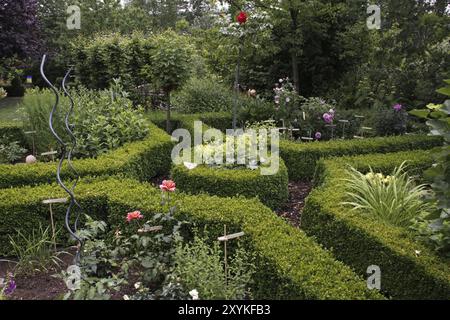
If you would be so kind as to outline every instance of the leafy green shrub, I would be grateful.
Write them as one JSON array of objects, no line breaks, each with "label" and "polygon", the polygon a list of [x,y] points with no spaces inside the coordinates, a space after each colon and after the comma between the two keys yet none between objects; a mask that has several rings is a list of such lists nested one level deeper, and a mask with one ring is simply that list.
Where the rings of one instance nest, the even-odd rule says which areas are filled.
[{"label": "leafy green shrub", "polygon": [[397,226],[406,227],[411,225],[413,219],[421,215],[431,213],[434,209],[423,200],[430,194],[425,185],[415,185],[414,180],[410,177],[405,169],[405,161],[397,168],[395,168],[391,175],[386,176],[381,173],[376,173],[371,169],[366,175],[351,167],[349,171],[349,178],[345,179],[348,201],[342,204],[348,205],[362,214],[367,214],[372,215],[387,223]]},{"label": "leafy green shrub", "polygon": [[240,102],[240,106],[238,110],[238,120],[242,126],[249,121],[250,123],[264,121],[271,119],[277,120],[276,114],[277,114],[274,104],[258,97],[254,98],[250,97],[241,97]]},{"label": "leafy green shrub", "polygon": [[[256,255],[256,270],[252,292],[255,299],[384,299],[379,293],[367,290],[365,281],[342,263],[335,260],[331,254],[323,249],[313,240],[305,236],[304,232],[291,226],[258,201],[241,199],[227,199],[205,195],[189,196],[178,194],[176,201],[178,209],[175,216],[179,220],[189,220],[201,229],[206,226],[210,234],[219,235],[223,232],[223,225],[226,224],[229,232],[244,231],[246,236],[241,239],[245,248]],[[142,214],[149,217],[162,210],[160,204],[161,192],[147,184],[142,184],[134,180],[118,178],[116,179],[99,179],[80,184],[77,188],[77,198],[82,206],[87,209],[93,218],[106,221],[113,231],[127,225],[123,213],[140,208]],[[62,197],[66,194],[56,184],[33,187],[0,189],[0,254],[9,254],[11,249],[8,242],[8,235],[16,228],[27,234],[40,221],[45,224],[48,214],[48,207],[41,202],[49,196]],[[64,224],[65,206],[57,206],[54,211],[57,228]],[[231,242],[229,246],[231,251],[235,242]]]},{"label": "leafy green shrub", "polygon": [[20,146],[18,141],[13,141],[8,143],[7,141],[10,141],[10,137],[2,136],[0,142],[0,164],[11,163],[12,163],[22,158],[22,157],[27,150],[23,148]]},{"label": "leafy green shrub", "polygon": [[233,300],[244,299],[248,297],[248,287],[251,282],[255,267],[252,263],[252,259],[243,248],[236,249],[234,256],[230,259],[226,278],[222,253],[218,241],[211,246],[203,239],[196,235],[192,243],[184,245],[180,243],[176,249],[175,258],[175,265],[174,272],[176,276],[180,278],[186,288],[198,291],[199,299],[206,300]]},{"label": "leafy green shrub", "polygon": [[[378,111],[377,116],[375,128],[378,136],[382,136],[399,135],[406,133],[408,120],[408,114],[401,105],[397,104],[396,106],[387,110],[384,108],[382,108]],[[395,109],[395,107],[399,108],[401,109]]]},{"label": "leafy green shrub", "polygon": [[5,88],[8,97],[23,97],[25,93],[25,88],[20,77],[15,77],[11,82],[10,86],[6,87]]},{"label": "leafy green shrub", "polygon": [[[128,142],[143,139],[148,133],[142,110],[134,108],[131,101],[127,98],[120,83],[117,79],[111,89],[95,92],[80,88],[72,93],[75,104],[73,120],[74,127],[73,131],[77,139],[77,146],[74,153],[74,157],[95,157],[108,151],[113,150]],[[48,126],[48,120],[55,98],[50,89],[31,93],[24,98],[23,104],[25,129],[36,131],[36,148],[39,153],[58,149],[58,145]],[[64,118],[69,106],[69,101],[61,94],[60,104],[53,120],[56,131],[60,137],[69,140],[68,135],[64,129]]]},{"label": "leafy green shrub", "polygon": [[74,154],[78,157],[95,157],[99,155],[115,149],[128,142],[139,140],[143,139],[148,133],[147,125],[141,109],[134,109],[131,101],[123,93],[123,88],[117,80],[110,90],[101,91],[97,93],[86,91],[81,91],[74,96],[77,106],[77,110],[74,118],[75,126],[74,133],[77,139],[77,146]]},{"label": "leafy green shrub", "polygon": [[389,154],[376,154],[339,158],[327,160],[323,159],[319,161],[316,181],[321,182],[312,192],[307,199],[302,215],[302,227],[308,235],[315,237],[319,243],[332,250],[337,259],[352,267],[360,276],[365,276],[369,265],[378,265],[382,271],[382,291],[385,295],[394,299],[448,299],[450,295],[450,270],[448,264],[437,256],[426,247],[416,240],[416,235],[404,228],[380,222],[378,218],[371,215],[363,215],[359,212],[349,211],[347,207],[340,204],[346,200],[345,190],[342,186],[342,180],[346,178],[346,168],[350,165],[362,172],[367,172],[370,166],[374,170],[385,173],[390,172],[405,160],[409,160],[409,172],[414,175],[423,173],[431,164],[430,151],[411,151]]},{"label": "leafy green shrub", "polygon": [[290,180],[299,181],[313,178],[316,168],[316,164],[319,159],[343,156],[363,154],[395,152],[408,150],[421,149],[425,150],[442,145],[442,138],[436,137],[430,137],[419,135],[406,136],[379,138],[371,138],[360,140],[331,141],[311,143],[300,143],[284,140],[280,141],[280,155],[288,167]]},{"label": "leafy green shrub", "polygon": [[[449,188],[450,174],[450,100],[446,100],[444,104],[438,105],[431,104],[427,106],[427,110],[413,110],[411,114],[427,119],[427,124],[431,130],[431,134],[437,136],[442,136],[444,139],[444,145],[433,153],[435,164],[424,173],[428,178],[433,181],[432,187],[433,189],[438,208],[441,212],[438,216],[432,215],[424,215],[418,219],[415,228],[421,236],[422,240],[430,244],[440,253],[450,258],[450,188]],[[447,86],[438,90],[439,93],[450,97],[450,80],[445,80]]]},{"label": "leafy green shrub", "polygon": [[177,111],[184,113],[199,113],[208,112],[231,111],[233,106],[233,93],[231,89],[219,82],[217,78],[210,76],[203,78],[198,78],[194,77],[187,81],[187,83],[178,91],[173,94],[172,99],[172,104]]}]

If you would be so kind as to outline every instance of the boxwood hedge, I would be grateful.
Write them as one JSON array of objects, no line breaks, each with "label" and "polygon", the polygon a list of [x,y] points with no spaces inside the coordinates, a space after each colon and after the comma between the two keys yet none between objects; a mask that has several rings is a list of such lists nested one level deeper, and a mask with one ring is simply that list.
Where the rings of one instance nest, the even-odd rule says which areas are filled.
[{"label": "boxwood hedge", "polygon": [[289,182],[287,169],[283,161],[280,158],[280,168],[276,175],[262,176],[260,170],[240,169],[212,168],[205,166],[200,166],[192,170],[187,169],[184,165],[180,165],[172,167],[172,177],[181,191],[193,194],[206,193],[213,195],[229,197],[242,195],[247,198],[257,197],[264,204],[273,209],[278,209],[282,207],[288,199],[288,182]]},{"label": "boxwood hedge", "polygon": [[[121,174],[125,176],[135,178],[144,181],[146,181],[158,175],[169,173],[171,165],[170,156],[174,143],[166,133],[153,124],[149,124],[150,131],[148,138],[141,141],[129,143],[115,150],[100,156],[95,159],[82,159],[74,161],[74,165],[81,176],[90,176],[113,175]],[[33,185],[45,183],[50,183],[55,181],[55,177],[56,163],[38,163],[31,165],[22,164],[12,165],[0,165],[0,188],[7,188],[15,186]],[[62,174],[63,178],[67,179],[74,178],[73,173],[67,166],[63,167]]]},{"label": "boxwood hedge", "polygon": [[318,179],[321,183],[308,197],[302,216],[302,227],[308,235],[313,236],[322,244],[331,250],[337,258],[353,268],[361,275],[365,275],[369,265],[378,265],[381,269],[381,284],[382,290],[386,295],[396,299],[450,299],[450,267],[428,249],[414,239],[414,235],[409,231],[402,228],[392,226],[370,217],[364,216],[357,212],[353,212],[339,204],[345,199],[345,188],[342,180],[346,174],[346,166],[351,165],[362,172],[368,171],[370,166],[377,171],[389,173],[405,160],[409,160],[408,164],[412,174],[419,173],[432,164],[432,158],[428,151],[414,151],[388,154],[379,154],[339,158],[319,161]]},{"label": "boxwood hedge", "polygon": [[[229,199],[204,195],[194,196],[175,194],[178,210],[178,215],[182,218],[188,218],[201,227],[207,225],[210,234],[219,235],[225,223],[231,231],[244,231],[246,235],[242,239],[243,243],[257,254],[257,271],[253,291],[255,298],[264,299],[381,299],[385,297],[374,291],[368,291],[364,280],[342,263],[335,260],[331,254],[323,249],[302,231],[291,226],[285,222],[257,200]],[[89,183],[81,183],[77,189],[77,198],[88,213],[98,218],[103,218],[115,229],[125,224],[125,213],[138,208],[146,216],[160,211],[160,192],[148,184],[128,179],[98,179]],[[65,196],[59,187],[52,185],[6,189],[0,190],[0,254],[7,254],[10,248],[6,237],[17,229],[28,232],[40,222],[48,224],[48,209],[41,201],[47,198]],[[55,209],[56,222],[61,225],[65,209],[58,205]]]},{"label": "boxwood hedge", "polygon": [[288,168],[289,176],[292,181],[299,181],[310,180],[314,175],[317,161],[322,158],[327,158],[341,156],[347,156],[363,154],[396,152],[420,149],[430,149],[442,144],[442,139],[437,137],[418,135],[411,135],[409,136],[382,137],[360,140],[346,140],[310,143],[300,143],[284,140],[280,141],[280,154],[285,163]]}]

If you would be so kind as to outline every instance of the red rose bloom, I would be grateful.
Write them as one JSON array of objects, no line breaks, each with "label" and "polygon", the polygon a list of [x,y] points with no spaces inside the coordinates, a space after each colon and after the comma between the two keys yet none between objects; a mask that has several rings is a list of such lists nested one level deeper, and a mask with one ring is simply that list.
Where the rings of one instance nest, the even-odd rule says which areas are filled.
[{"label": "red rose bloom", "polygon": [[247,21],[248,17],[246,13],[242,11],[237,15],[236,19],[239,23],[240,24],[245,24]]},{"label": "red rose bloom", "polygon": [[170,180],[164,180],[160,186],[160,189],[163,191],[170,192],[174,192],[176,189],[176,185],[174,181]]},{"label": "red rose bloom", "polygon": [[143,216],[140,211],[133,211],[135,212],[131,212],[127,214],[127,219],[126,217],[127,222],[131,222],[133,220],[138,220],[143,218]]}]

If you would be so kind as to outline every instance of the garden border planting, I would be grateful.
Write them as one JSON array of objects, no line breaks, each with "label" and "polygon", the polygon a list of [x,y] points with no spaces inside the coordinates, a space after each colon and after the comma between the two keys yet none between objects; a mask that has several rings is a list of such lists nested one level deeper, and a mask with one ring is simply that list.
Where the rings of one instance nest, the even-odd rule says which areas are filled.
[{"label": "garden border planting", "polygon": [[[147,138],[141,141],[131,142],[113,151],[102,155],[95,159],[86,159],[74,160],[74,166],[81,177],[88,176],[114,175],[121,174],[127,177],[135,178],[142,181],[146,181],[158,175],[169,173],[171,165],[170,156],[174,143],[166,133],[153,124],[149,122],[149,134]],[[0,189],[18,186],[33,185],[47,183],[51,183],[55,181],[56,168],[56,163],[39,163],[29,165],[25,164],[9,165],[0,165]],[[66,163],[62,171],[62,177],[66,179],[75,178],[74,174],[69,169]]]},{"label": "garden border planting", "polygon": [[298,143],[285,140],[280,140],[280,155],[287,167],[289,172],[289,177],[291,181],[301,181],[313,179],[316,168],[316,164],[320,159],[325,158],[380,153],[396,152],[420,149],[427,150],[442,145],[443,141],[441,137],[418,135],[410,135],[406,136],[384,137],[370,138],[359,140],[349,140],[308,143]]},{"label": "garden border planting", "polygon": [[10,123],[0,122],[0,136],[1,138],[4,134],[10,138],[8,142],[14,141],[18,141],[20,145],[26,148],[28,148],[29,147],[22,129],[21,125],[16,124],[14,123]]},{"label": "garden border planting", "polygon": [[288,187],[289,180],[288,176],[288,172],[284,163],[280,158],[280,164],[279,171],[274,175],[268,176],[261,175],[260,169],[255,170],[245,169],[210,168],[206,166],[200,166],[192,170],[190,170],[183,165],[173,166],[171,173],[172,177],[177,183],[178,188],[184,192],[194,194],[205,193],[225,197],[230,197],[242,195],[247,198],[258,197],[262,203],[273,209],[280,209],[287,201],[289,196]]},{"label": "garden border planting", "polygon": [[[230,231],[234,229],[245,232],[244,243],[258,254],[257,265],[257,276],[253,291],[255,298],[260,299],[384,299],[377,291],[368,291],[365,281],[341,262],[334,260],[333,256],[301,231],[287,224],[269,209],[256,200],[247,200],[242,198],[232,199],[213,197],[207,195],[195,196],[176,194],[174,198],[177,204],[179,218],[188,217],[200,226],[208,225],[208,233],[221,232],[224,224],[230,225]],[[77,197],[84,208],[98,218],[105,218],[112,227],[124,226],[126,212],[138,209],[145,215],[160,212],[160,191],[148,184],[128,179],[98,179],[92,183],[80,185],[77,190]],[[48,221],[48,208],[41,202],[50,195],[57,197],[63,196],[63,192],[55,185],[40,186],[0,190],[0,211],[5,222],[1,227],[0,232],[1,254],[6,252],[5,236],[11,233],[15,227],[29,230],[40,221]],[[64,215],[64,208],[55,208],[55,219],[60,224]],[[26,223],[21,222],[26,214],[29,218]]]},{"label": "garden border planting", "polygon": [[316,181],[320,181],[319,185],[313,191],[308,198],[302,216],[302,227],[308,235],[313,236],[323,245],[333,251],[336,258],[354,268],[358,274],[365,275],[369,265],[378,265],[381,269],[381,285],[383,293],[395,299],[450,299],[450,267],[441,259],[436,256],[427,248],[415,240],[413,234],[407,230],[389,225],[373,217],[364,216],[340,205],[345,200],[345,190],[342,179],[345,178],[345,170],[349,164],[360,171],[369,170],[369,166],[374,170],[387,174],[400,165],[403,161],[408,160],[408,168],[412,174],[420,173],[431,166],[432,158],[428,151],[412,151],[388,154],[375,154],[353,157],[346,157],[319,161]]}]

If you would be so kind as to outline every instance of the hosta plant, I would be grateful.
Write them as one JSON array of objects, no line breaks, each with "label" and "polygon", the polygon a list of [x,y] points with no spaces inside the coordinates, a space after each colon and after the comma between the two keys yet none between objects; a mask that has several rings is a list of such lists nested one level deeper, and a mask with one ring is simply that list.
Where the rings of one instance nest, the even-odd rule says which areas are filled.
[{"label": "hosta plant", "polygon": [[429,194],[426,185],[416,185],[414,181],[405,170],[405,162],[400,166],[395,168],[391,175],[385,175],[381,173],[375,173],[372,169],[366,174],[360,172],[354,168],[350,167],[348,174],[348,178],[344,179],[348,201],[342,203],[357,211],[377,218],[389,224],[402,227],[408,227],[413,219],[420,215],[433,212],[433,205],[423,200]]}]

